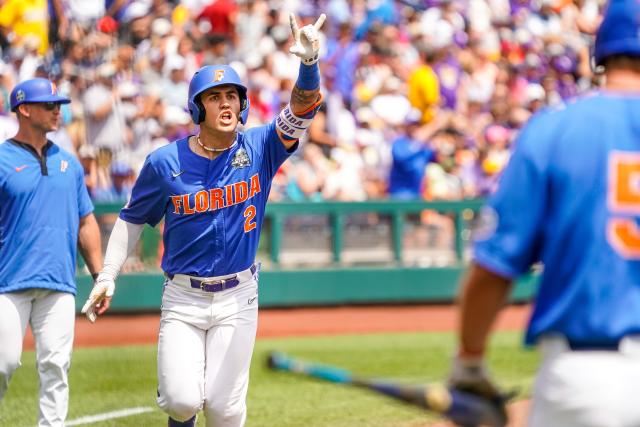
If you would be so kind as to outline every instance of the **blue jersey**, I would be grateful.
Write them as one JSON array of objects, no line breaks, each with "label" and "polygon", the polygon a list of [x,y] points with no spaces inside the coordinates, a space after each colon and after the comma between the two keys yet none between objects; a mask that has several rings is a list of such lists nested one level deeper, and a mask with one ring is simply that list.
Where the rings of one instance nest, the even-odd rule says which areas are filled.
[{"label": "blue jersey", "polygon": [[9,292],[32,288],[43,288],[76,294],[75,274],[79,219],[91,213],[93,208],[84,180],[83,168],[74,156],[49,141],[45,147],[43,161],[38,158],[34,148],[10,140],[0,144],[0,293]]},{"label": "blue jersey", "polygon": [[232,274],[249,268],[255,260],[264,214],[272,179],[279,167],[295,149],[297,144],[289,152],[277,136],[274,121],[268,125],[253,128],[237,135],[237,143],[230,149],[211,160],[196,154],[190,150],[187,137],[158,149],[149,155],[133,188],[130,203],[120,212],[120,218],[131,223],[156,225],[161,219],[165,219],[163,236],[164,250],[162,269],[169,274],[185,274],[204,277]]},{"label": "blue jersey", "polygon": [[408,136],[401,136],[394,141],[392,147],[392,153],[393,161],[389,179],[389,194],[395,198],[422,198],[422,182],[424,177],[426,165],[432,160],[434,154],[432,150],[426,146],[423,142],[413,139]]},{"label": "blue jersey", "polygon": [[544,267],[532,317],[527,331],[526,342],[532,345],[541,334],[562,334],[572,341],[582,344],[612,344],[625,335],[640,332],[640,230],[638,223],[640,211],[640,98],[597,92],[560,108],[546,111],[534,117],[520,134],[512,157],[501,178],[497,192],[492,196],[481,217],[485,226],[475,246],[475,260],[484,267],[506,277],[515,277],[527,271],[532,264],[541,261]]}]

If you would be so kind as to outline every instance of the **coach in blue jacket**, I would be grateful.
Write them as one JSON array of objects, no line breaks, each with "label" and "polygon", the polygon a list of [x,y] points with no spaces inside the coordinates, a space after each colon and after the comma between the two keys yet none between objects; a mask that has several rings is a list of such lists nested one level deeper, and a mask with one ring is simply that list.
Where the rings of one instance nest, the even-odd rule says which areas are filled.
[{"label": "coach in blue jacket", "polygon": [[19,122],[19,132],[12,138],[0,144],[0,401],[6,392],[10,378],[19,365],[26,326],[30,324],[36,343],[36,355],[40,386],[39,405],[39,426],[63,426],[68,407],[68,373],[74,334],[76,285],[75,280],[76,253],[78,244],[91,273],[98,272],[102,264],[100,234],[84,179],[83,168],[76,158],[47,139],[46,133],[57,129],[60,121],[60,105],[71,101],[57,93],[56,85],[46,79],[36,78],[19,83],[10,94],[10,105]]}]

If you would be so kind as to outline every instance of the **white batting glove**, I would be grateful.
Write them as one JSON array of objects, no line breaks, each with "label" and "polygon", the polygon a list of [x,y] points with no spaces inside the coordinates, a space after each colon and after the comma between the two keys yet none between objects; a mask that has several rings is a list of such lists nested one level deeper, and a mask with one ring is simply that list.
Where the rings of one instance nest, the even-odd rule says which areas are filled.
[{"label": "white batting glove", "polygon": [[81,311],[93,324],[97,318],[97,316],[103,313],[109,308],[111,299],[115,290],[115,280],[109,275],[100,273],[97,278],[90,294]]},{"label": "white batting glove", "polygon": [[312,25],[306,25],[300,29],[297,24],[295,16],[291,12],[290,17],[290,25],[294,41],[294,45],[290,47],[289,52],[301,58],[301,61],[306,65],[313,65],[319,60],[320,36],[319,29],[321,28],[326,18],[326,14],[321,14],[317,21]]}]

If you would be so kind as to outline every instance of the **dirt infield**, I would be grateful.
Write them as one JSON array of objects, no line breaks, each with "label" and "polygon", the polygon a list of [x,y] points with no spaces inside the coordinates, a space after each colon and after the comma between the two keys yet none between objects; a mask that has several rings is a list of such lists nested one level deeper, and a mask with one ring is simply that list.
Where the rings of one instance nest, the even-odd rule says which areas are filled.
[{"label": "dirt infield", "polygon": [[[259,313],[258,338],[291,336],[355,334],[359,333],[390,332],[449,331],[455,328],[456,320],[454,308],[449,305],[429,305],[423,306],[332,307],[328,308],[262,309]],[[88,347],[156,343],[159,324],[159,314],[147,314],[145,315],[106,315],[100,318],[93,325],[83,316],[76,318],[75,335],[75,347]],[[503,310],[498,321],[497,328],[501,330],[521,330],[524,326],[529,313],[529,305],[516,305]],[[25,349],[33,349],[33,337],[29,331],[25,339]]]},{"label": "dirt infield", "polygon": [[[394,306],[270,309],[261,309],[259,316],[258,338],[294,336],[356,334],[361,333],[388,332],[417,332],[452,331],[457,325],[456,313],[452,305],[427,305],[425,306]],[[145,315],[107,315],[98,319],[93,325],[83,316],[76,319],[74,347],[88,347],[156,343],[159,324],[159,314],[147,314]],[[522,330],[526,324],[530,309],[526,304],[509,307],[502,311],[497,324],[498,330]],[[521,427],[526,425],[525,421],[529,403],[525,400],[510,405],[510,427]],[[33,349],[33,338],[29,330],[25,339],[25,349]],[[428,427],[450,427],[451,424],[442,422]]]}]

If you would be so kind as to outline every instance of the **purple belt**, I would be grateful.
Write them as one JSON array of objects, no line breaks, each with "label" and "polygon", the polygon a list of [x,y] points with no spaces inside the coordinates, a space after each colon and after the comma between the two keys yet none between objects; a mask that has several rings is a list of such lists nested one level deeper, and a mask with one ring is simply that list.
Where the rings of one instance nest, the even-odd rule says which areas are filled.
[{"label": "purple belt", "polygon": [[[190,277],[190,282],[191,288],[199,289],[206,292],[219,292],[233,288],[240,284],[240,280],[237,274],[225,279],[201,279]],[[255,274],[257,269],[256,263],[249,268],[251,274]],[[174,277],[174,274],[167,274],[167,276],[171,281]]]}]

